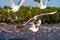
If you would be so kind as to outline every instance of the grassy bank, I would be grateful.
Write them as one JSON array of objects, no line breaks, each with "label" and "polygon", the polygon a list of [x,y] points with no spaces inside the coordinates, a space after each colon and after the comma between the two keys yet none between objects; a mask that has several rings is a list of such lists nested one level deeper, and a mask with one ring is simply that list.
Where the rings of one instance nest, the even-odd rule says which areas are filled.
[{"label": "grassy bank", "polygon": [[[29,6],[29,7],[24,6],[23,5],[17,13],[18,19],[23,18],[26,20],[27,20],[33,17],[33,16],[41,14],[46,13],[52,12],[58,10],[60,11],[60,8],[52,7],[47,7],[46,9],[42,10],[41,9],[37,7],[33,7]],[[55,13],[57,14],[45,16],[41,16],[40,18],[42,21],[42,23],[59,23],[60,21],[60,12]],[[8,18],[14,19],[12,18],[14,18],[13,13],[14,12],[9,12],[9,13],[5,10],[12,9],[10,7],[4,6],[2,9],[0,6],[0,22],[5,22],[3,21],[4,17],[6,20],[5,23],[7,21],[9,23],[11,21],[6,19]],[[19,22],[21,22],[22,24],[23,20],[17,20],[17,24]]]}]

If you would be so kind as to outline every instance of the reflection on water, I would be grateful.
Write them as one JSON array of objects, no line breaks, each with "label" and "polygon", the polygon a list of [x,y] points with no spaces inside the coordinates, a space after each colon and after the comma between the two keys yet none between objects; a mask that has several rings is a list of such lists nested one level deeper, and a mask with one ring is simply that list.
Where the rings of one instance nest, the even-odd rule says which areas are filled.
[{"label": "reflection on water", "polygon": [[[3,30],[6,30],[6,33],[5,31],[0,32],[0,40],[60,40],[60,24],[49,25],[48,23],[48,25],[44,24],[46,25],[41,25],[39,31],[35,33],[34,34],[31,30],[27,29],[30,27],[27,25],[26,26],[21,28],[16,28],[15,26],[15,28],[12,26],[10,25],[7,29],[7,27],[6,25],[5,27],[6,29]],[[10,31],[12,32],[7,32],[8,31]],[[2,25],[1,27],[3,27]],[[12,27],[13,27],[13,28],[12,29]]]}]

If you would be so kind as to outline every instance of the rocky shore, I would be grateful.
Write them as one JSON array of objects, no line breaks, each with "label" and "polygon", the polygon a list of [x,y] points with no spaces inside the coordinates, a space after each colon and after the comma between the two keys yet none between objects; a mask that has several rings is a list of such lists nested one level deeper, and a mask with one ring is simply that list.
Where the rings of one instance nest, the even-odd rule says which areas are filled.
[{"label": "rocky shore", "polygon": [[[23,26],[19,25],[8,24],[4,23],[0,23],[0,35],[1,35],[5,38],[9,39],[10,38],[26,38],[23,40],[27,39],[25,40],[41,40],[39,39],[44,40],[45,39],[46,40],[56,38],[53,36],[59,37],[56,35],[59,35],[60,37],[60,24],[42,24],[40,27],[39,31],[35,33],[32,32],[32,31],[28,29],[30,26],[30,25]],[[46,37],[45,38],[45,36],[46,36]]]}]

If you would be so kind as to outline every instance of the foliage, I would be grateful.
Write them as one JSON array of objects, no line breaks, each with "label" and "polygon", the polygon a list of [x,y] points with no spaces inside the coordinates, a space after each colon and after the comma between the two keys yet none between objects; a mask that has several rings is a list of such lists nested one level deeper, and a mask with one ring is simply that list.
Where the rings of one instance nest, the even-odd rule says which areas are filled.
[{"label": "foliage", "polygon": [[[26,20],[27,20],[35,16],[36,15],[47,13],[55,11],[58,11],[56,10],[60,11],[60,8],[54,7],[47,7],[46,9],[42,10],[41,9],[37,7],[33,7],[29,6],[30,7],[23,6],[22,5],[20,9],[17,13],[18,19],[23,18]],[[60,12],[57,12],[57,13],[53,15],[41,16],[40,18],[42,21],[42,23],[56,23],[60,22]],[[6,16],[8,18],[13,18],[13,12],[9,12],[9,14],[7,11],[3,11],[6,10],[10,9],[11,11],[11,8],[6,6],[5,5],[2,9],[0,6],[0,22],[1,20],[1,19],[5,17]],[[19,21],[20,21],[20,20],[19,19]]]}]

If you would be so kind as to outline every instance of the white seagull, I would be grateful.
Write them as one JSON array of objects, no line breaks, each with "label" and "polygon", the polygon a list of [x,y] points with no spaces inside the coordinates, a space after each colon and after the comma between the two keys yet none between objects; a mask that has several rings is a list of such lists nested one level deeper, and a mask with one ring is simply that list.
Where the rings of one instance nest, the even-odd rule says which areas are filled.
[{"label": "white seagull", "polygon": [[41,9],[44,9],[48,6],[46,5],[49,0],[46,0],[44,4],[43,4],[42,0],[40,0],[39,5],[40,10]]},{"label": "white seagull", "polygon": [[34,20],[36,20],[40,18],[40,16],[49,15],[49,14],[53,14],[57,13],[57,11],[53,11],[55,12],[46,13],[34,16],[35,17],[31,18],[25,23],[22,25],[25,25]]},{"label": "white seagull", "polygon": [[[24,2],[25,0],[21,0],[21,2],[19,3],[19,5],[14,4],[13,0],[9,0],[9,3],[10,3],[12,10],[10,10],[10,11],[13,11],[14,12],[14,16],[16,16],[16,13],[20,8]],[[9,10],[8,10],[9,11]],[[17,17],[16,18],[17,18]]]},{"label": "white seagull", "polygon": [[36,25],[35,26],[34,22],[29,23],[31,24],[31,27],[29,29],[33,31],[33,32],[37,32],[38,31],[41,24],[41,20],[38,20]]},{"label": "white seagull", "polygon": [[[37,32],[38,31],[41,24],[41,20],[38,19],[40,19],[40,15],[41,16],[52,14],[54,14],[58,11],[56,11],[52,12],[43,14],[37,15],[30,19],[24,24],[22,25],[25,25],[29,23],[32,25],[30,26],[32,27],[28,28],[34,32]],[[36,26],[34,23],[35,20],[38,20]]]},{"label": "white seagull", "polygon": [[24,1],[25,0],[21,0],[21,4],[20,2],[19,5],[14,4],[13,0],[9,0],[11,7],[13,12],[17,12],[22,5]]}]

